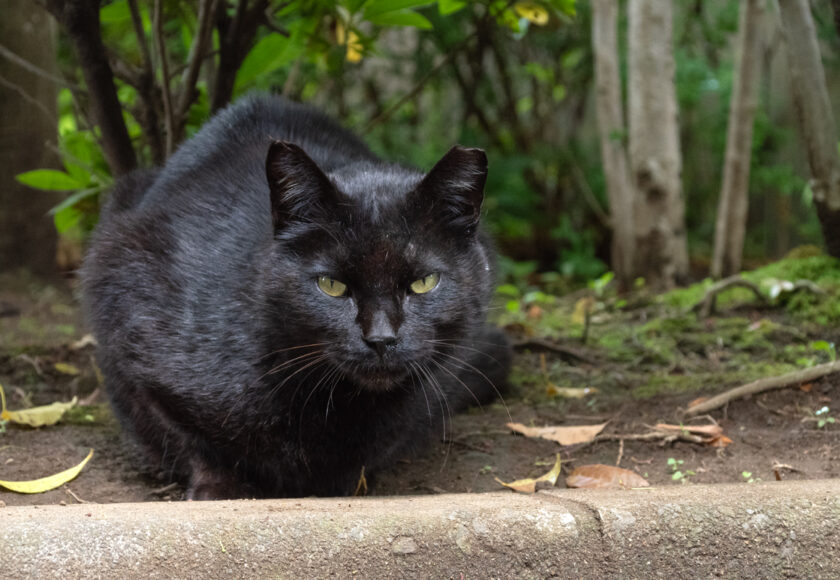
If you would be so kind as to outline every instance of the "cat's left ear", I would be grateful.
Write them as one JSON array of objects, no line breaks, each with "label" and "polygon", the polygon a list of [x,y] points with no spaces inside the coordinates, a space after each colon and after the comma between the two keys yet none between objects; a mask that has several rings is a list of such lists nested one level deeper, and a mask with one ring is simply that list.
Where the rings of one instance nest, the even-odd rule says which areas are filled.
[{"label": "cat's left ear", "polygon": [[469,233],[474,232],[479,222],[481,206],[483,199],[488,165],[487,156],[482,149],[455,146],[434,166],[421,182],[416,191],[422,196],[420,202],[431,203],[437,218],[442,220],[445,224]]}]

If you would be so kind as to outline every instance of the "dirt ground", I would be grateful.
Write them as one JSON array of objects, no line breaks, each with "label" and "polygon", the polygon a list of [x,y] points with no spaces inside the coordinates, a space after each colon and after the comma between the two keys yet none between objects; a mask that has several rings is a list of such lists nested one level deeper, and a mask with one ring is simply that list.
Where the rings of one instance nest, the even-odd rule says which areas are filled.
[{"label": "dirt ground", "polygon": [[[840,416],[840,375],[829,376],[811,384],[784,389],[730,403],[727,408],[711,413],[732,441],[725,449],[684,442],[606,440],[564,448],[553,442],[513,434],[504,426],[509,420],[535,426],[596,424],[609,420],[604,435],[636,435],[648,432],[648,425],[680,422],[679,410],[698,396],[713,394],[734,385],[731,379],[711,380],[681,390],[642,397],[633,394],[646,375],[637,360],[622,366],[614,362],[579,362],[554,353],[518,347],[515,366],[520,369],[504,402],[453,417],[450,430],[419,457],[406,458],[378,478],[373,495],[392,495],[498,491],[497,477],[505,481],[540,475],[550,469],[556,453],[561,454],[565,474],[581,464],[600,463],[633,469],[654,485],[735,482],[831,478],[840,477],[840,419],[819,429],[814,412],[824,406]],[[8,424],[0,435],[0,480],[26,480],[47,476],[79,463],[92,448],[96,454],[78,478],[61,488],[38,495],[22,495],[0,490],[0,501],[7,505],[178,500],[183,491],[143,472],[139,457],[124,441],[98,387],[93,345],[78,343],[86,334],[70,284],[46,285],[19,274],[0,278],[0,377],[10,410],[78,397],[87,403],[70,411],[60,425],[35,429]],[[581,400],[544,396],[550,373],[559,368],[574,386],[600,385],[599,392]],[[587,352],[597,356],[599,349],[592,345]],[[714,355],[708,364],[718,364],[720,356]],[[685,476],[673,479],[676,468]],[[670,368],[676,376],[686,370]]]}]

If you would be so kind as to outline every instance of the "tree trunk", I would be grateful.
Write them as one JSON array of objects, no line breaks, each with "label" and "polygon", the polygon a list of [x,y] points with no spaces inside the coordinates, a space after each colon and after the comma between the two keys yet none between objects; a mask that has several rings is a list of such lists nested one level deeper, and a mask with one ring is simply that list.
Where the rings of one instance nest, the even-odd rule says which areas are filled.
[{"label": "tree trunk", "polygon": [[628,41],[629,47],[629,153],[632,177],[636,191],[633,216],[635,235],[635,250],[634,271],[656,289],[667,289],[684,280],[689,270],[681,182],[681,158],[672,46],[672,0],[630,0],[628,5],[629,17]]},{"label": "tree trunk", "polygon": [[633,211],[634,195],[624,143],[625,128],[617,43],[618,7],[614,0],[592,0],[592,37],[595,65],[596,99],[600,145],[610,207],[610,220],[612,232],[611,253],[611,265],[621,288],[630,288],[633,280],[634,248]]},{"label": "tree trunk", "polygon": [[137,166],[136,156],[123,118],[123,114],[116,90],[113,73],[108,60],[108,55],[102,41],[99,17],[100,0],[47,0],[46,7],[61,25],[69,37],[87,86],[93,120],[99,126],[102,136],[103,153],[114,176],[125,174]]},{"label": "tree trunk", "polygon": [[747,222],[750,166],[754,119],[757,103],[760,63],[760,21],[763,0],[744,0],[740,7],[740,18],[737,48],[737,65],[733,81],[733,89],[731,97],[724,171],[717,216],[711,275],[715,278],[728,277],[740,271]]},{"label": "tree trunk", "polygon": [[[62,195],[54,192],[35,191],[15,181],[14,176],[25,171],[57,165],[57,160],[46,144],[56,142],[57,114],[57,88],[53,81],[23,69],[8,59],[0,57],[0,272],[25,266],[40,274],[55,274],[56,231],[47,211],[61,200]],[[48,14],[37,5],[13,0],[0,0],[0,36],[4,47],[39,68],[52,73],[56,72],[55,45],[55,26]]]},{"label": "tree trunk", "polygon": [[810,183],[828,252],[831,256],[840,257],[840,156],[838,152],[838,136],[820,56],[818,41],[808,0],[779,0],[782,28],[785,36],[794,105],[799,132],[805,145],[812,176]]}]

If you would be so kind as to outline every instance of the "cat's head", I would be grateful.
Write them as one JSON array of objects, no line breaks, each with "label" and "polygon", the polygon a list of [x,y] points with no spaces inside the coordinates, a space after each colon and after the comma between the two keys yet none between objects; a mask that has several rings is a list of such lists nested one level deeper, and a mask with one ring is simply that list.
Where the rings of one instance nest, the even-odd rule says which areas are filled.
[{"label": "cat's head", "polygon": [[[484,321],[493,281],[490,247],[478,228],[487,170],[487,156],[479,149],[454,147],[426,174],[392,165],[363,162],[326,174],[299,146],[279,141],[271,146],[267,161],[274,235],[269,291],[282,335],[277,339],[323,357],[321,366],[333,368],[364,388],[386,389],[412,376],[419,378],[444,366],[456,374],[460,361],[469,355],[460,341]],[[303,356],[301,363],[316,360]],[[313,369],[313,379],[321,374]]]}]

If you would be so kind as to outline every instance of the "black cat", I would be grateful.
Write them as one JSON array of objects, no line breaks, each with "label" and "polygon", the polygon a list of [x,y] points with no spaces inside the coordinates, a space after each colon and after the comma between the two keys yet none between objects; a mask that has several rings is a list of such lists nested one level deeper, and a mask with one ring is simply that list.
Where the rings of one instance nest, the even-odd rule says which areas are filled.
[{"label": "black cat", "polygon": [[426,174],[377,159],[359,139],[315,110],[272,96],[249,97],[221,112],[174,154],[163,169],[135,173],[121,180],[111,194],[82,271],[85,308],[99,345],[99,360],[111,402],[121,422],[157,466],[186,485],[189,499],[353,494],[363,467],[368,475],[422,445],[432,431],[445,429],[449,414],[472,403],[492,400],[505,380],[510,354],[503,335],[483,323],[494,282],[492,249],[478,225],[488,162],[483,150],[454,147]]}]

